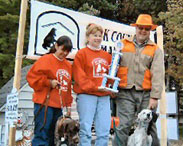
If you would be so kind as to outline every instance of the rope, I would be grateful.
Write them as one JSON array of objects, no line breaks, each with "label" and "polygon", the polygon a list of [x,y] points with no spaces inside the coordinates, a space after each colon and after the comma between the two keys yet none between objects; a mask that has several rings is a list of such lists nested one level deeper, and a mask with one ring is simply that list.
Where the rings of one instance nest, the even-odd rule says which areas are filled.
[{"label": "rope", "polygon": [[63,115],[63,118],[71,118],[67,115],[68,109],[67,105],[65,108],[66,112],[64,112],[63,100],[62,95],[62,88],[60,83],[59,85],[59,91],[60,99],[61,107]]},{"label": "rope", "polygon": [[[49,90],[45,99],[43,103],[43,105],[42,103],[37,113],[35,114],[33,122],[34,120],[35,122],[35,120],[43,108],[44,106],[45,108],[44,117],[44,121],[42,127],[41,126],[40,131],[43,129],[46,123],[46,117],[48,106],[48,104],[50,96],[51,88],[49,88]],[[36,124],[35,127],[37,126]]]}]

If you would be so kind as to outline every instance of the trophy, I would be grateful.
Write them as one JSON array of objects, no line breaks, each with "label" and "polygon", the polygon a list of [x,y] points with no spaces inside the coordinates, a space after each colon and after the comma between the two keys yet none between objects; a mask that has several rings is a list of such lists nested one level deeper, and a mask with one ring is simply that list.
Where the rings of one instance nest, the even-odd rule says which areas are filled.
[{"label": "trophy", "polygon": [[[120,58],[122,57],[122,53],[120,52],[123,48],[124,46],[122,42],[120,41],[116,43],[116,49],[117,50],[113,51],[112,55],[112,59],[111,66],[110,65],[109,73],[107,74],[103,74],[103,79],[102,84],[99,88],[99,89],[103,89],[109,91],[117,93],[118,92],[117,88],[119,84],[120,80],[120,78],[116,77],[117,72],[118,70],[118,66],[120,62]],[[114,82],[112,86],[113,87],[106,87],[106,82],[107,84],[108,79],[110,79],[114,80]]]}]

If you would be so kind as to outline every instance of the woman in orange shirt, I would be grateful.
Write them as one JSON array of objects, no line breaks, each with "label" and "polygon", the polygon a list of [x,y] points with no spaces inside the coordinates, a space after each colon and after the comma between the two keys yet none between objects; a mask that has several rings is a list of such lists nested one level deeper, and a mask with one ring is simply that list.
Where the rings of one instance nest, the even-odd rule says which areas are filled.
[{"label": "woman in orange shirt", "polygon": [[[34,137],[32,141],[32,146],[38,146],[42,145],[47,146],[54,146],[54,131],[56,122],[58,118],[62,115],[62,111],[61,107],[65,107],[68,109],[67,114],[70,115],[70,109],[72,101],[71,90],[72,68],[70,63],[65,59],[68,54],[72,48],[72,43],[69,37],[65,36],[61,36],[56,42],[54,46],[49,53],[43,56],[36,61],[29,71],[27,75],[27,80],[29,84],[34,90],[33,96],[34,108],[35,123],[34,132]],[[45,111],[46,105],[40,110],[42,104],[45,104],[46,99],[48,94],[49,95],[47,112]],[[61,97],[59,94],[59,87],[61,87]],[[46,116],[44,116],[44,112],[46,112]],[[43,121],[46,120],[46,123]]]},{"label": "woman in orange shirt", "polygon": [[110,98],[109,96],[110,92],[99,90],[99,88],[102,84],[103,74],[108,72],[108,67],[111,61],[111,55],[101,49],[100,46],[103,36],[103,30],[101,26],[94,24],[89,24],[86,29],[86,47],[78,51],[75,57],[73,67],[73,75],[75,82],[74,86],[74,90],[77,94],[77,108],[79,116],[80,128],[79,137],[80,135],[80,146],[91,146],[91,128],[94,120],[96,134],[97,138],[96,139],[96,146],[108,146],[108,137],[110,129],[111,116],[110,107]]}]

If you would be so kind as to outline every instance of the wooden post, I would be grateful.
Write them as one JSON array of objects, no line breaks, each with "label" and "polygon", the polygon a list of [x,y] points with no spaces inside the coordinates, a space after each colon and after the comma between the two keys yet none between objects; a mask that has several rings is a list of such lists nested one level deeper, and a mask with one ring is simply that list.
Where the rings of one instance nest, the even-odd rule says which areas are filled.
[{"label": "wooden post", "polygon": [[10,127],[9,134],[9,146],[15,146],[15,137],[16,131],[16,127],[14,126],[15,127]]},{"label": "wooden post", "polygon": [[[161,122],[161,146],[167,146],[167,126],[166,111],[166,102],[165,87],[165,83],[164,81],[162,96],[160,100],[160,116],[161,120],[160,118]],[[157,27],[156,32],[157,30],[157,43],[159,47],[159,48],[163,50],[163,30],[162,26],[158,26],[160,27]]]},{"label": "wooden post", "polygon": [[[27,0],[22,0],[21,3],[20,13],[19,24],[18,38],[17,43],[16,57],[15,64],[14,73],[14,77],[13,88],[16,88],[17,92],[18,91],[20,87],[21,73],[23,51],[24,41],[25,25],[26,21],[26,17],[28,2]],[[15,142],[16,126],[14,125],[10,125],[9,138],[9,146],[15,146]]]},{"label": "wooden post", "polygon": [[20,16],[19,21],[19,25],[18,38],[17,45],[16,58],[15,62],[14,77],[13,87],[17,89],[18,91],[20,87],[21,71],[23,54],[24,38],[25,29],[26,17],[27,7],[28,3],[27,0],[22,0],[21,3]]}]

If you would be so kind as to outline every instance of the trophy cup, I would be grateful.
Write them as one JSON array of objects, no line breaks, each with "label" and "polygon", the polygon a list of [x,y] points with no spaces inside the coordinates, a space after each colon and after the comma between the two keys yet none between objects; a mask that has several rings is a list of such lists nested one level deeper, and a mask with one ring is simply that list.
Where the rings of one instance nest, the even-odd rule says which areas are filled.
[{"label": "trophy cup", "polygon": [[[103,89],[109,91],[117,93],[118,92],[117,88],[119,84],[120,78],[116,77],[117,72],[119,63],[120,61],[121,56],[122,58],[122,53],[120,52],[123,48],[124,46],[122,42],[120,41],[119,40],[116,44],[116,49],[117,50],[113,51],[112,56],[112,60],[111,65],[109,71],[109,73],[108,74],[104,74],[103,77],[102,85],[98,88],[101,89]],[[114,82],[112,86],[113,87],[106,87],[106,82],[107,84],[108,79],[110,79],[114,80]]]}]

